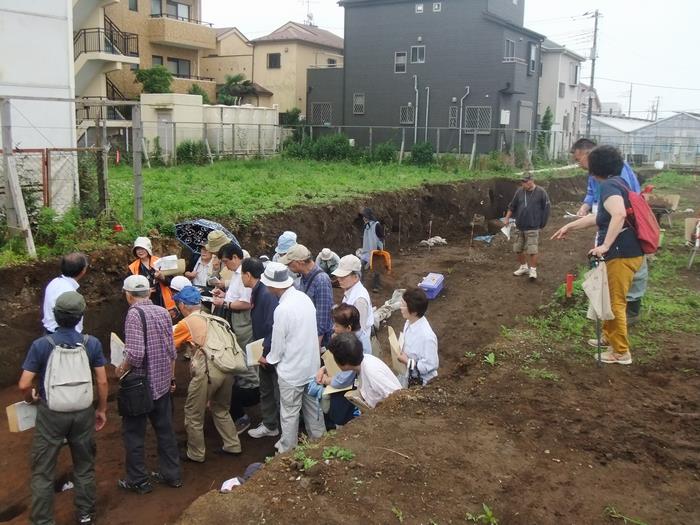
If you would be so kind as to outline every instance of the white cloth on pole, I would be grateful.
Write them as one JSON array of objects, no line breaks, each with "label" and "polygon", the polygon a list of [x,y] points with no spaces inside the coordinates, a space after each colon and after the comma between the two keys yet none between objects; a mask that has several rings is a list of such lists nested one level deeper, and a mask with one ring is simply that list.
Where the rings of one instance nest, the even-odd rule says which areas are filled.
[{"label": "white cloth on pole", "polygon": [[594,320],[598,319],[603,320],[610,320],[615,318],[611,308],[611,304],[606,265],[602,260],[597,266],[586,273],[582,287],[584,291],[589,299],[589,306],[587,314],[587,318]]}]

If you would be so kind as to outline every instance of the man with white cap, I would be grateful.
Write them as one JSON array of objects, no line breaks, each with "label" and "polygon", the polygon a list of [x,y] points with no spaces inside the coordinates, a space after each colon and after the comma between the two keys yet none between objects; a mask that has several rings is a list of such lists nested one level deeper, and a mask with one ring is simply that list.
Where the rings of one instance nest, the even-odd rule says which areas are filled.
[{"label": "man with white cap", "polygon": [[315,261],[317,266],[321,268],[325,272],[329,275],[336,269],[340,261],[340,257],[334,252],[328,248],[323,248],[317,256]]},{"label": "man with white cap", "polygon": [[295,289],[287,268],[282,264],[270,261],[261,277],[262,282],[272,294],[279,298],[279,304],[275,310],[270,353],[259,361],[263,364],[276,365],[280,395],[280,417],[282,436],[275,446],[281,454],[292,449],[298,444],[299,413],[303,410],[304,424],[309,438],[320,438],[325,430],[324,418],[317,399],[308,393],[307,389],[320,365],[315,309],[311,300],[307,295]]},{"label": "man with white cap", "polygon": [[365,348],[371,347],[370,342],[371,331],[374,324],[374,316],[370,297],[368,292],[361,282],[361,277],[362,263],[359,258],[354,255],[346,255],[340,259],[339,265],[333,273],[338,279],[339,284],[345,293],[342,302],[356,307],[360,314],[360,332],[359,337]]},{"label": "man with white cap", "polygon": [[305,293],[312,301],[316,310],[317,329],[319,345],[324,346],[329,342],[334,330],[334,325],[332,316],[333,298],[332,284],[328,275],[316,265],[309,250],[301,244],[295,244],[286,254],[279,259],[281,263],[287,265],[290,270],[301,275],[301,285],[299,289]]},{"label": "man with white cap", "polygon": [[150,300],[151,287],[148,279],[142,275],[131,275],[124,280],[123,288],[129,307],[125,321],[125,359],[116,369],[117,377],[124,377],[127,371],[132,377],[146,377],[153,404],[150,412],[137,415],[122,414],[122,433],[126,455],[126,478],[118,480],[118,487],[145,495],[153,490],[146,468],[144,444],[147,421],[151,422],[156,434],[158,445],[159,471],[151,474],[150,478],[176,488],[182,486],[179,456],[176,438],[172,426],[172,404],[171,395],[175,389],[174,367],[176,358],[171,317],[167,311]]}]

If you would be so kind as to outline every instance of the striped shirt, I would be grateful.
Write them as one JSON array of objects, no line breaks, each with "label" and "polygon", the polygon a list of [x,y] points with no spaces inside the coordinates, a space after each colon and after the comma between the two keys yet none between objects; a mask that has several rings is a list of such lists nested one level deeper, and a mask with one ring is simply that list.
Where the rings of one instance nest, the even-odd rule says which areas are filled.
[{"label": "striped shirt", "polygon": [[306,275],[302,275],[301,280],[301,288],[312,301],[316,309],[317,335],[323,336],[323,344],[329,340],[334,331],[334,324],[332,316],[333,297],[332,284],[328,275],[320,268],[317,266]]},{"label": "striped shirt", "polygon": [[[167,310],[154,304],[149,300],[144,300],[130,306],[126,316],[125,325],[125,357],[135,375],[147,376],[150,386],[152,397],[155,401],[169,392],[173,371],[173,363],[176,358],[171,317]],[[146,338],[148,349],[145,348],[143,326],[142,321],[137,309],[142,310],[145,316],[147,329]]]}]

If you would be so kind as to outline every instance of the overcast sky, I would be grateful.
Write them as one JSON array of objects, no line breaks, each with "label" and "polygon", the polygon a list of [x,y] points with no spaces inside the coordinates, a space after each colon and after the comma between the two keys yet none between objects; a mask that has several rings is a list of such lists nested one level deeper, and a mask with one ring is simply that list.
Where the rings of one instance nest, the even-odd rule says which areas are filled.
[{"label": "overcast sky", "polygon": [[[668,116],[672,110],[690,110],[700,112],[700,76],[697,22],[700,18],[700,0],[667,0],[663,2],[628,0],[525,0],[525,26],[534,30],[586,57],[590,56],[593,38],[593,19],[582,14],[600,9],[598,56],[595,85],[603,102],[619,102],[626,114],[629,102],[630,82],[635,83],[632,89],[632,116],[646,118],[653,102],[659,96],[661,116]],[[307,13],[307,3],[316,25],[343,36],[343,9],[333,0],[203,0],[203,19],[219,27],[236,26],[250,39],[265,35],[290,20],[303,22]],[[583,65],[582,80],[588,83],[590,76],[590,61]],[[644,86],[640,84],[650,84],[661,87]]]}]

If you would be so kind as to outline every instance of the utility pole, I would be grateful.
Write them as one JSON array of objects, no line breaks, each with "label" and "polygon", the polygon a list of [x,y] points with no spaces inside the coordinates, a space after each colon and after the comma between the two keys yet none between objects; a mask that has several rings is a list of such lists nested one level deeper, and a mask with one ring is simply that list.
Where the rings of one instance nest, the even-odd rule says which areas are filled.
[{"label": "utility pole", "polygon": [[661,97],[657,96],[655,106],[654,104],[653,119],[654,121],[658,120],[659,106],[660,102],[660,98]]},{"label": "utility pole", "polygon": [[629,117],[633,116],[631,115],[632,97],[633,83],[630,83],[629,99],[628,106],[628,112],[627,116]]},{"label": "utility pole", "polygon": [[592,65],[591,74],[587,114],[586,127],[586,136],[590,138],[592,115],[592,108],[595,73],[595,69],[597,54],[597,43],[598,27],[599,11],[597,8],[594,13],[595,22],[594,27],[594,34],[592,51],[591,56]]}]

